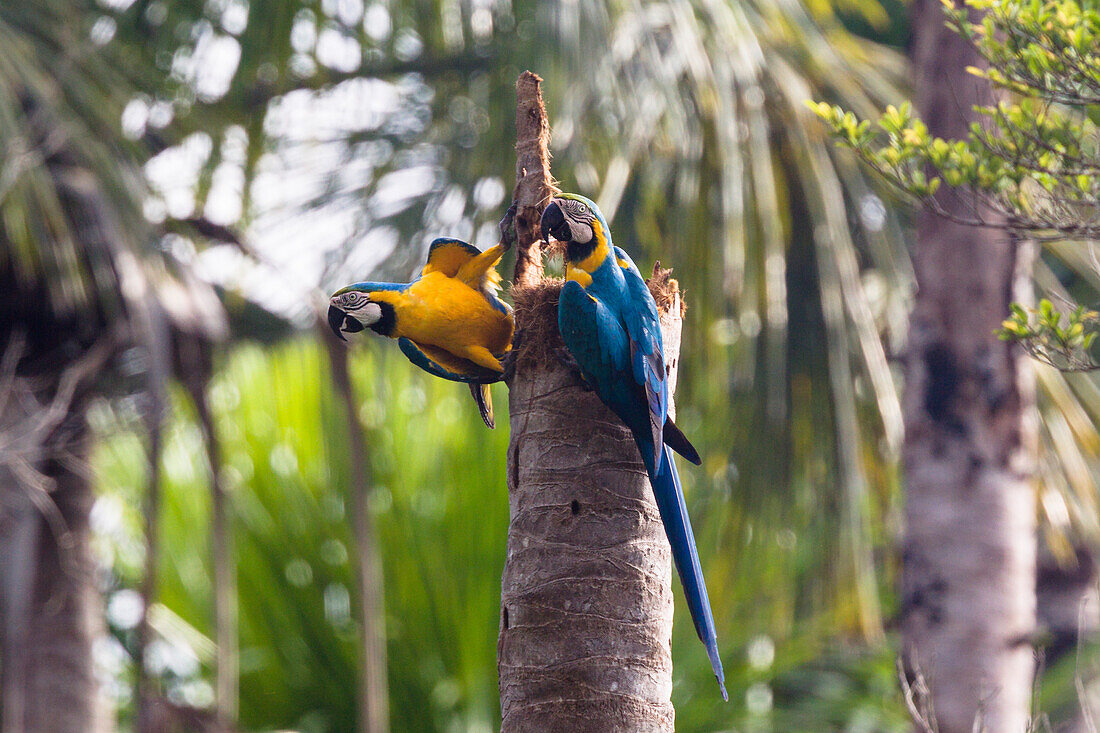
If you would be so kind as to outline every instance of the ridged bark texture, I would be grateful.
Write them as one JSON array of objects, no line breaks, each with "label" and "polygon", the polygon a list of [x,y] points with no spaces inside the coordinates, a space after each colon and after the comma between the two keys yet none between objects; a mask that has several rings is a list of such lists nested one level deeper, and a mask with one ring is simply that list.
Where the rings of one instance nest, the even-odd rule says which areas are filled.
[{"label": "ridged bark texture", "polygon": [[[522,361],[510,388],[511,438],[508,457],[508,480],[511,517],[503,582],[498,660],[504,733],[523,731],[673,731],[671,636],[673,613],[670,550],[643,464],[628,428],[584,386],[579,374],[555,361],[533,364]],[[546,281],[533,296],[542,300],[532,308],[516,309],[528,318],[554,319],[560,282]],[[681,321],[678,294],[672,311],[662,317],[667,365],[677,365]],[[561,346],[554,323],[548,330]]]},{"label": "ridged bark texture", "polygon": [[[918,701],[941,733],[1008,732],[1027,730],[1034,663],[1030,639],[1035,627],[1035,585],[1034,404],[1032,372],[1022,351],[993,335],[1014,300],[1028,300],[1032,251],[1001,230],[968,228],[924,211],[918,220],[918,242],[914,259],[918,288],[906,364],[906,436],[904,452],[906,498],[901,610],[905,663],[910,674],[921,673],[927,682],[931,700]],[[973,103],[988,103],[988,92],[964,70],[978,61],[967,44],[945,28],[939,0],[920,0],[914,7],[914,57],[919,110],[936,136],[965,137]],[[972,203],[946,190],[938,197],[943,207],[960,215],[973,216]]]}]

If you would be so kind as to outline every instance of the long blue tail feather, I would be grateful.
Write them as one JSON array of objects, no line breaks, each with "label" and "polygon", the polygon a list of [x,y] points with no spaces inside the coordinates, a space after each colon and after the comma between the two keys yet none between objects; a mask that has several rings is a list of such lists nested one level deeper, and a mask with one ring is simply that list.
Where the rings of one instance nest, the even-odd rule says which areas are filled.
[{"label": "long blue tail feather", "polygon": [[[719,655],[714,622],[694,537],[679,477],[669,446],[663,446],[661,463],[656,472],[650,471],[651,481],[659,511],[672,551],[673,558],[683,587],[692,619],[699,638],[704,643],[724,700],[728,701],[728,696],[724,683],[724,673]],[[647,452],[642,448],[643,456]]]}]

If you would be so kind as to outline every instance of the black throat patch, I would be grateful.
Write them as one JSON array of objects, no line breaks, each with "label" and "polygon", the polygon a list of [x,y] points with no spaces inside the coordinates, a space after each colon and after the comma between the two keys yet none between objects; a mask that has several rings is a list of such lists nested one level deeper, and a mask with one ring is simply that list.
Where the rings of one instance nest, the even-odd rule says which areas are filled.
[{"label": "black throat patch", "polygon": [[571,240],[567,243],[566,252],[566,257],[568,261],[576,264],[587,258],[595,249],[597,245],[597,239],[594,233],[592,237],[587,243],[581,243]]},{"label": "black throat patch", "polygon": [[368,327],[376,333],[385,336],[391,336],[395,330],[396,324],[396,314],[393,304],[383,301],[373,301],[380,307],[381,315],[380,319]]}]

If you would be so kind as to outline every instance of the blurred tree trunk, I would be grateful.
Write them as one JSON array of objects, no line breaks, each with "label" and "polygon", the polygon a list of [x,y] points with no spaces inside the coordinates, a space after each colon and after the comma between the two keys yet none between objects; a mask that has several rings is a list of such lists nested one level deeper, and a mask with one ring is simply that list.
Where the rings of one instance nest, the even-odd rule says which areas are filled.
[{"label": "blurred tree trunk", "polygon": [[370,473],[365,449],[366,439],[360,420],[349,371],[347,348],[335,339],[324,320],[320,319],[317,326],[320,337],[327,347],[334,386],[345,413],[351,462],[352,528],[356,543],[360,616],[361,669],[358,693],[359,733],[384,733],[389,730],[389,711],[384,591],[382,566],[372,519],[369,512]]},{"label": "blurred tree trunk", "polygon": [[[670,551],[644,467],[629,431],[554,354],[562,345],[556,323],[556,304],[562,281],[542,279],[538,237],[540,211],[553,190],[546,147],[549,135],[537,77],[527,72],[517,84],[517,270],[513,287],[518,335],[515,369],[509,392],[511,432],[508,459],[508,481],[511,517],[503,576],[498,661],[503,733],[522,731],[673,731],[674,711],[671,704],[672,668],[670,647],[673,610]],[[679,349],[680,311],[678,293],[665,326],[665,362],[675,368]]]},{"label": "blurred tree trunk", "polygon": [[111,725],[94,676],[92,642],[103,631],[88,517],[93,500],[88,473],[88,429],[85,422],[85,388],[112,352],[112,346],[103,341],[80,358],[50,374],[22,377],[14,372],[21,344],[7,344],[0,376],[0,542],[3,571],[0,578],[0,615],[3,619],[2,716],[3,732],[106,731]]},{"label": "blurred tree trunk", "polygon": [[49,529],[39,532],[38,565],[27,644],[27,679],[26,731],[96,731],[109,729],[109,723],[94,673],[92,647],[95,638],[104,632],[101,614],[101,601],[96,583],[96,564],[91,551],[91,534],[88,518],[94,499],[87,475],[88,439],[83,410],[78,408],[67,418],[70,428],[62,450],[66,458],[52,460],[47,464],[46,475],[55,482],[52,497],[67,533],[59,538]]},{"label": "blurred tree trunk", "polygon": [[140,591],[142,602],[141,616],[136,630],[134,658],[136,667],[134,693],[136,722],[135,729],[140,733],[155,733],[153,702],[156,695],[146,662],[146,651],[152,639],[151,609],[156,597],[157,573],[160,553],[159,526],[161,507],[161,477],[160,462],[163,445],[163,411],[165,395],[159,387],[154,387],[147,392],[150,402],[145,421],[149,439],[146,452],[147,474],[147,483],[142,509],[145,553]]},{"label": "blurred tree trunk", "polygon": [[[905,441],[906,525],[902,578],[903,652],[908,674],[922,674],[930,694],[917,705],[942,733],[986,731],[1024,731],[1029,725],[1029,704],[1034,663],[1030,641],[1035,625],[1035,416],[1032,372],[1023,351],[998,340],[994,334],[1013,300],[1029,300],[1032,248],[998,229],[965,227],[923,210],[918,218],[918,241],[914,259],[918,288],[906,364],[906,437]],[[964,70],[979,62],[969,45],[945,28],[940,0],[919,0],[914,7],[914,60],[918,109],[935,136],[964,137],[975,116],[970,106],[990,103],[989,91]],[[937,199],[946,210],[973,216],[975,204],[943,186]]]},{"label": "blurred tree trunk", "polygon": [[189,333],[176,333],[174,340],[175,370],[188,392],[195,407],[203,435],[210,475],[212,504],[211,545],[214,573],[214,606],[216,653],[215,676],[215,710],[218,726],[223,730],[235,730],[238,714],[238,687],[239,665],[237,583],[233,549],[232,523],[233,519],[231,500],[222,477],[220,442],[207,394],[214,367],[214,346],[209,338]]}]

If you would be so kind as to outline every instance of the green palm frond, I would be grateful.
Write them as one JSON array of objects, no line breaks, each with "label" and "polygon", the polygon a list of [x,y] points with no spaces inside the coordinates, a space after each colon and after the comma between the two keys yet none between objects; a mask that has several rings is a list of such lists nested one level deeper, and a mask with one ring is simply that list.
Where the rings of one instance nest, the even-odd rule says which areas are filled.
[{"label": "green palm frond", "polygon": [[127,107],[155,79],[128,71],[126,47],[107,43],[113,24],[96,3],[45,1],[5,3],[0,12],[0,292],[5,314],[0,320],[0,341],[14,329],[28,329],[32,350],[48,351],[69,338],[83,346],[114,326],[126,323],[128,335],[151,346],[155,318],[149,309],[158,295],[175,294],[175,302],[163,303],[169,322],[213,336],[222,330],[220,310],[207,286],[183,271],[184,264],[156,246],[159,233],[144,216],[146,186],[141,168],[148,157],[147,147],[127,135],[120,122]]},{"label": "green palm frond", "polygon": [[[111,70],[106,56],[90,40],[88,15],[74,12],[68,2],[6,3],[0,12],[0,145],[4,171],[0,188],[0,240],[4,244],[0,262],[9,292],[34,293],[61,318],[90,321],[100,309],[109,313],[118,309],[120,282],[114,248],[132,248],[135,234],[144,230],[140,218],[140,187],[132,148],[111,145],[121,139],[117,119],[133,88]],[[89,219],[105,218],[107,231]],[[105,210],[90,210],[101,203]]]},{"label": "green palm frond", "polygon": [[[1073,562],[1075,544],[1100,545],[1100,523],[1097,518],[1100,507],[1100,432],[1096,427],[1100,418],[1100,376],[1095,373],[1064,373],[1044,364],[1035,363],[1038,379],[1040,507],[1045,541],[1062,562]],[[1096,267],[1089,243],[1062,242],[1048,245],[1036,265],[1036,285],[1065,311],[1071,303],[1095,304],[1100,301],[1100,270]]]}]

